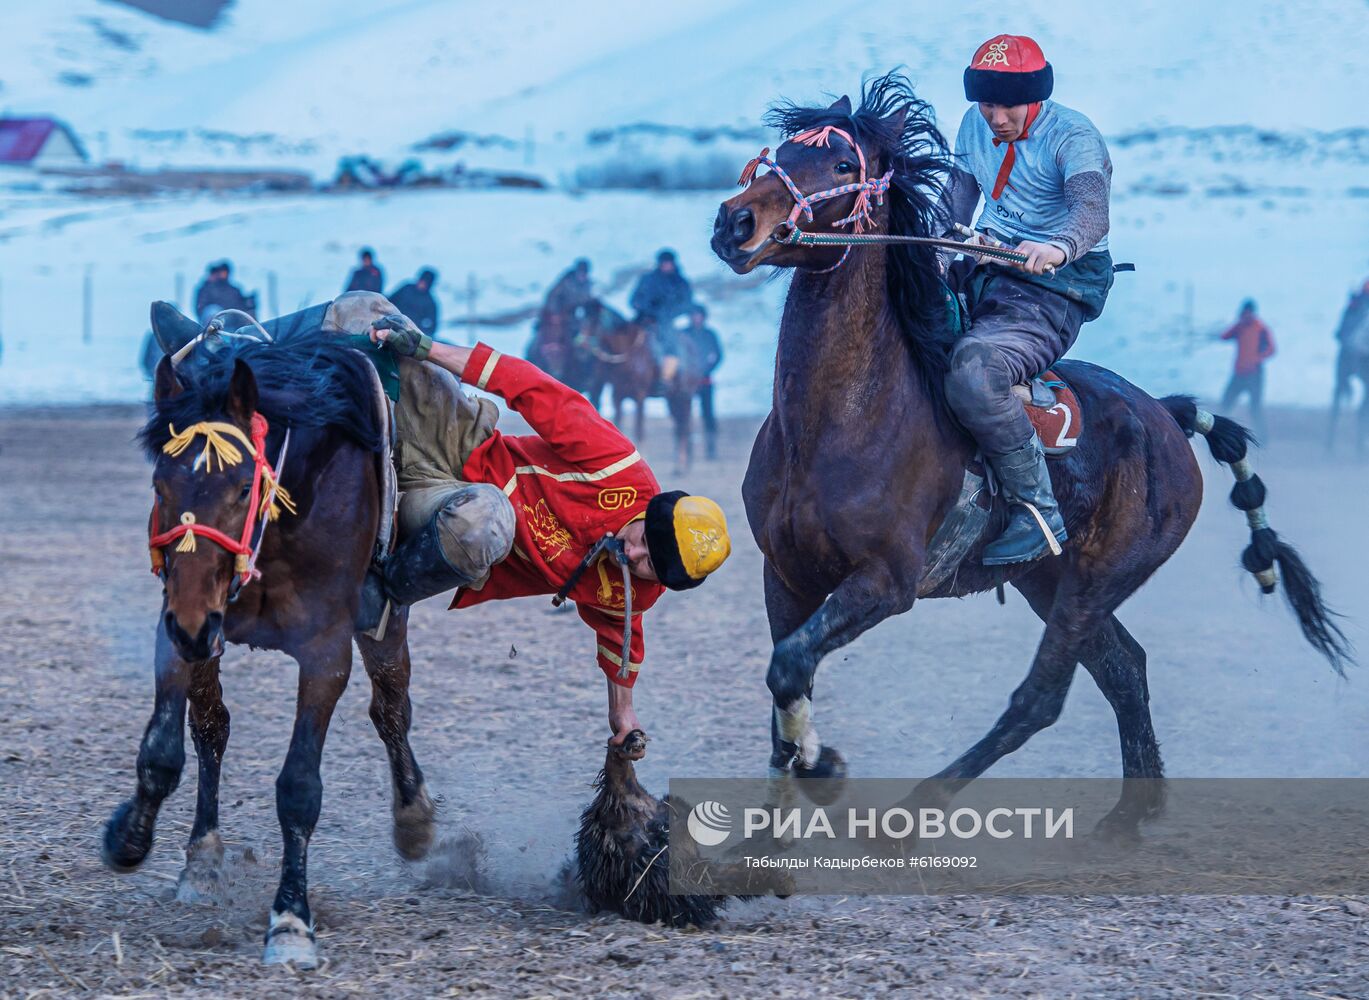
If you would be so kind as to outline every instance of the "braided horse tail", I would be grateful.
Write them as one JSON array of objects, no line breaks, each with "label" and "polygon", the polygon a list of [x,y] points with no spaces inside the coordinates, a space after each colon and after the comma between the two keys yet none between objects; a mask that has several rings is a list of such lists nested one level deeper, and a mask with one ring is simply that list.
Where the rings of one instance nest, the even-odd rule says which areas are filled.
[{"label": "braided horse tail", "polygon": [[1249,445],[1257,443],[1249,429],[1227,418],[1199,408],[1192,396],[1174,395],[1159,400],[1187,435],[1200,434],[1206,439],[1214,459],[1229,466],[1236,481],[1229,497],[1233,506],[1245,512],[1252,539],[1240,558],[1245,569],[1256,577],[1263,594],[1273,593],[1282,575],[1285,595],[1307,641],[1329,661],[1338,674],[1344,675],[1344,664],[1353,661],[1349,642],[1335,620],[1338,616],[1323,603],[1320,583],[1293,547],[1279,538],[1270,526],[1264,508],[1267,492],[1265,484],[1254,472],[1248,457]]}]

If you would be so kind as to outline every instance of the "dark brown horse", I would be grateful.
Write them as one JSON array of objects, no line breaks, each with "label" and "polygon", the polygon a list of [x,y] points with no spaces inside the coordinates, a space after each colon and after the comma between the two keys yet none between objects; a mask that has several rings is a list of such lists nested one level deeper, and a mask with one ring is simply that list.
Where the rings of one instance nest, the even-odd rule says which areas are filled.
[{"label": "dark brown horse", "polygon": [[[154,548],[152,559],[163,567],[164,599],[156,636],[155,705],[140,746],[135,794],[115,811],[104,832],[103,857],[115,871],[131,871],[148,856],[159,807],[178,784],[185,761],[184,730],[187,711],[198,760],[198,797],[179,894],[186,899],[213,892],[224,851],[217,827],[220,767],[230,732],[219,680],[224,641],[284,651],[299,664],[298,700],[291,744],[275,787],[284,847],[282,870],[266,940],[265,961],[316,964],[313,924],[307,897],[306,850],[321,808],[320,758],[331,715],[349,679],[355,638],[372,682],[371,717],[388,751],[392,771],[395,845],[406,858],[421,857],[432,841],[434,809],[408,741],[410,719],[407,609],[397,609],[381,642],[356,633],[355,623],[364,575],[372,559],[381,507],[381,419],[377,412],[374,375],[366,358],[327,336],[305,335],[273,345],[241,341],[213,356],[191,355],[177,372],[165,356],[156,369],[153,411],[140,437],[154,464],[155,501],[149,528],[154,537],[185,525],[193,532]],[[248,568],[215,539],[215,530],[231,543],[259,530],[243,525],[265,501],[248,444],[254,427],[267,432],[262,449],[293,499],[294,511],[264,525],[254,580]],[[238,451],[238,460],[210,442],[211,435]]]},{"label": "dark brown horse", "polygon": [[[774,647],[766,682],[774,698],[772,767],[803,777],[840,777],[845,767],[838,752],[822,745],[810,718],[813,681],[819,661],[883,619],[909,610],[917,597],[964,596],[1011,582],[1047,625],[1029,672],[989,734],[940,772],[942,796],[971,780],[1057,718],[1078,664],[1082,662],[1117,713],[1125,777],[1161,778],[1163,769],[1148,707],[1145,652],[1113,614],[1175,551],[1195,521],[1203,482],[1187,436],[1203,432],[1218,460],[1236,463],[1235,505],[1252,513],[1253,539],[1243,561],[1269,587],[1274,562],[1306,637],[1337,666],[1348,651],[1320,597],[1318,585],[1294,551],[1262,523],[1263,486],[1244,463],[1247,432],[1227,419],[1202,413],[1185,397],[1157,400],[1109,371],[1077,361],[1058,366],[1082,402],[1087,424],[1076,448],[1052,464],[1052,481],[1070,533],[1063,555],[1019,566],[983,568],[977,542],[954,575],[927,593],[921,590],[929,540],[955,503],[975,448],[945,408],[943,386],[950,333],[937,260],[928,247],[878,245],[855,248],[840,267],[841,247],[789,247],[769,238],[796,204],[789,190],[772,171],[720,207],[712,248],[738,274],[765,265],[795,269],[780,327],[772,411],[757,437],[743,487],[748,519],[764,558],[764,590]],[[946,146],[929,113],[901,77],[891,74],[867,84],[858,110],[845,98],[825,108],[779,107],[769,119],[786,137],[832,125],[852,135],[860,151],[834,135],[828,144],[783,143],[776,159],[805,195],[854,182],[860,153],[876,178],[892,168],[894,186],[874,212],[874,232],[918,236],[940,234],[939,183],[950,165]],[[1161,807],[1161,782],[1130,782],[1105,827],[1126,835]],[[809,230],[828,233],[855,211],[853,192],[819,204]],[[999,500],[991,523],[1002,526],[1005,515]]]}]

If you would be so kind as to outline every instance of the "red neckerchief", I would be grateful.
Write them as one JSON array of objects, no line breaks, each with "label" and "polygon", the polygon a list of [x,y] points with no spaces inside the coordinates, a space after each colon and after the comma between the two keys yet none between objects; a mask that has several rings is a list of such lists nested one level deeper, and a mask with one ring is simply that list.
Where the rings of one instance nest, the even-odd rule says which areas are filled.
[{"label": "red neckerchief", "polygon": [[[1008,147],[996,178],[991,196],[992,200],[998,200],[1006,186],[1015,162],[1015,142],[1028,139],[1030,129],[1040,112],[1042,105],[1040,101],[1030,104],[1022,131],[1015,140],[1008,141]],[[1004,142],[996,137],[991,141],[996,148]]]}]

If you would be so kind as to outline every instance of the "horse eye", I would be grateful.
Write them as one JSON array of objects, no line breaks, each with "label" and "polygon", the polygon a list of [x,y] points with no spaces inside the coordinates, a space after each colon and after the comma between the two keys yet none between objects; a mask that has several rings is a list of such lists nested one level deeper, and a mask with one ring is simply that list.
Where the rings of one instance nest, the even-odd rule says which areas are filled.
[{"label": "horse eye", "polygon": [[250,497],[251,491],[251,485],[249,484],[243,487],[240,494],[240,500],[246,501]]},{"label": "horse eye", "polygon": [[843,160],[836,165],[835,172],[842,174],[854,172],[854,166],[848,161]]}]

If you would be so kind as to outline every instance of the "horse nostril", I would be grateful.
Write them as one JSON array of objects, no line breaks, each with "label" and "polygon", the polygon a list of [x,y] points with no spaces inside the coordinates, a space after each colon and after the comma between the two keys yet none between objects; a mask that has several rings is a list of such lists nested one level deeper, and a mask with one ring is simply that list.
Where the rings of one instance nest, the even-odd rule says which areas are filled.
[{"label": "horse nostril", "polygon": [[206,618],[206,624],[207,634],[212,637],[221,631],[224,618],[223,613],[215,611],[209,613]]},{"label": "horse nostril", "polygon": [[175,614],[171,611],[167,611],[164,616],[164,625],[168,638],[174,638],[176,633],[177,625]]},{"label": "horse nostril", "polygon": [[732,237],[739,243],[743,243],[750,239],[755,231],[755,220],[752,211],[748,208],[742,208],[734,214],[731,221]]},{"label": "horse nostril", "polygon": [[713,229],[715,235],[722,234],[726,228],[728,219],[728,210],[726,205],[721,205],[716,216]]}]

